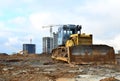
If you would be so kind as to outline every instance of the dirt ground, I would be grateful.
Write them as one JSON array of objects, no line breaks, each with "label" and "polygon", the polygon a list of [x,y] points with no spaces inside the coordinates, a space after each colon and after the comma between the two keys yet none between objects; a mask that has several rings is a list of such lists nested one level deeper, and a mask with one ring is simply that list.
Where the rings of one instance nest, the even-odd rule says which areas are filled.
[{"label": "dirt ground", "polygon": [[94,81],[120,81],[120,66],[118,65],[77,65],[73,66],[67,63],[59,62],[54,62],[49,54],[40,54],[20,55],[15,54],[13,55],[8,55],[2,54],[4,55],[0,55],[0,81],[64,81],[93,81],[94,78]]}]

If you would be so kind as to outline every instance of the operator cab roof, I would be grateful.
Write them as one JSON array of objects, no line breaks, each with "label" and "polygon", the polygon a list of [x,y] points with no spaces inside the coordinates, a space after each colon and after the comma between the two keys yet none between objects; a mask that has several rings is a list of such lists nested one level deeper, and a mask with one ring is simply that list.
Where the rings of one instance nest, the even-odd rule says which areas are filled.
[{"label": "operator cab roof", "polygon": [[77,28],[77,29],[81,29],[81,25],[68,24],[64,25],[63,25],[58,28],[58,31],[63,30],[61,29],[65,30],[69,30]]}]

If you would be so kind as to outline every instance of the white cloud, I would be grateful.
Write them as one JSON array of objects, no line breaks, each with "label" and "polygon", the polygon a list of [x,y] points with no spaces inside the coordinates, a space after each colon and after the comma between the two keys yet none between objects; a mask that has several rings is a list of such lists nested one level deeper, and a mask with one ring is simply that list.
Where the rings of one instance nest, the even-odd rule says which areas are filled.
[{"label": "white cloud", "polygon": [[55,24],[59,22],[55,21],[59,19],[56,19],[59,17],[59,13],[58,15],[54,14],[54,11],[53,13],[47,12],[41,12],[43,13],[39,12],[38,13],[34,13],[29,16],[31,23],[34,27],[39,28],[40,28],[45,25]]},{"label": "white cloud", "polygon": [[94,40],[94,44],[106,44],[111,46],[114,47],[114,48],[117,53],[119,49],[120,51],[120,41],[119,43],[120,39],[120,34],[118,35],[117,35],[111,39],[107,40],[109,39],[102,40],[98,39]]},{"label": "white cloud", "polygon": [[15,10],[16,12],[24,14],[25,9],[20,7],[16,7]]},{"label": "white cloud", "polygon": [[21,0],[26,3],[31,3],[35,1],[36,0]]},{"label": "white cloud", "polygon": [[[34,13],[29,16],[29,19],[32,27],[31,30],[32,28],[35,33],[38,32],[40,32],[38,33],[42,35],[42,37],[45,36],[49,36],[49,27],[47,28],[43,28],[43,26],[57,25],[58,25],[59,21],[58,16],[59,18],[59,14],[57,15],[53,13],[47,12],[42,12],[44,13],[37,12],[39,13]],[[60,18],[60,20],[61,20],[61,19]]]},{"label": "white cloud", "polygon": [[13,50],[11,51],[17,52],[21,50],[22,50],[22,46],[23,44],[27,44],[30,43],[30,39],[34,39],[33,40],[35,39],[34,36],[30,35],[26,35],[21,37],[20,36],[16,37],[15,36],[13,37],[9,37],[8,39],[4,44],[4,46],[8,49]]},{"label": "white cloud", "polygon": [[4,22],[0,22],[0,37],[3,38],[7,38],[5,37],[11,35],[11,32],[7,31],[6,26],[5,28],[5,23]]},{"label": "white cloud", "polygon": [[65,13],[61,13],[49,12],[41,12],[43,13],[39,12],[38,13],[34,13],[29,16],[30,22],[34,28],[39,29],[41,30],[42,28],[42,26],[52,25],[65,24],[73,24],[71,23],[76,24],[82,23],[86,21],[82,16],[77,16],[73,14],[68,13],[70,12]]},{"label": "white cloud", "polygon": [[85,5],[81,6],[79,6],[76,8],[76,12],[80,13],[85,19],[86,20],[84,24],[85,28],[84,26],[84,31],[87,32],[91,32],[93,34],[94,38],[94,40],[93,40],[95,44],[106,44],[112,46],[113,46],[116,51],[119,50],[120,50],[120,46],[119,42],[120,38],[120,31],[119,33],[120,25],[119,23],[120,19],[119,13],[120,15],[120,9],[119,11],[120,7],[120,1],[118,0],[98,0],[96,1],[90,1],[92,2],[88,1]]},{"label": "white cloud", "polygon": [[13,4],[17,1],[15,0],[0,0],[0,6],[1,10],[3,8],[8,8],[12,6],[13,6]]},{"label": "white cloud", "polygon": [[8,21],[9,23],[18,24],[25,24],[26,20],[26,18],[24,17],[17,17]]},{"label": "white cloud", "polygon": [[94,37],[95,38],[94,43],[98,43],[98,44],[102,43],[103,44],[107,44],[115,47],[116,50],[120,49],[119,46],[118,41],[120,37],[118,36],[116,36],[116,34],[120,34],[118,31],[114,31],[115,28],[115,30],[119,29],[120,24],[119,23],[120,18],[119,13],[120,13],[119,8],[120,10],[120,4],[119,6],[120,1],[116,0],[98,0],[93,2],[87,1],[89,2],[84,5],[80,6],[76,10],[77,14],[79,13],[79,15],[77,15],[74,13],[66,12],[59,13],[49,12],[35,13],[30,15],[30,20],[32,24],[32,26],[36,28],[37,29],[41,30],[41,33],[44,34],[44,32],[42,32],[43,29],[41,27],[45,25],[54,24],[71,24],[71,23],[75,24],[79,24],[83,25],[83,29],[82,31],[86,33],[92,33]]},{"label": "white cloud", "polygon": [[1,31],[0,33],[0,37],[3,38],[3,39],[8,37],[8,36],[12,35],[12,33],[7,31]]},{"label": "white cloud", "polygon": [[111,40],[110,45],[114,46],[115,50],[118,50],[116,51],[120,50],[120,41],[119,43],[120,39],[120,34],[118,35],[117,35],[112,39]]},{"label": "white cloud", "polygon": [[81,13],[83,12],[87,12],[95,15],[98,14],[104,15],[107,14],[113,15],[114,14],[118,14],[115,12],[120,12],[120,11],[118,11],[120,8],[120,4],[119,6],[120,2],[119,0],[95,0],[97,1],[94,0],[92,1],[87,1],[85,5],[81,6],[77,6],[79,7],[75,10],[81,11],[79,10],[82,10]]},{"label": "white cloud", "polygon": [[8,40],[4,45],[9,49],[16,51],[18,50],[16,47],[17,44],[19,47],[20,42],[18,38],[19,37],[11,37],[9,38],[8,39]]},{"label": "white cloud", "polygon": [[[47,13],[35,13],[30,15],[30,19],[32,26],[36,28],[40,28],[40,30],[45,23],[47,19],[49,19],[50,15],[49,13],[45,14]],[[48,21],[49,21],[49,20],[48,20]]]},{"label": "white cloud", "polygon": [[[81,6],[77,6],[76,10],[75,11],[81,15],[86,21],[83,25],[85,25],[85,31],[92,32],[97,36],[104,36],[102,37],[107,36],[104,34],[110,35],[108,34],[112,34],[109,32],[114,32],[116,31],[112,31],[115,30],[113,29],[118,30],[120,25],[119,22],[120,18],[119,13],[120,15],[120,9],[119,11],[120,7],[120,1],[118,0],[95,0],[97,1],[93,1],[89,2],[91,1],[85,2],[87,3]],[[117,30],[116,32],[119,33]]]},{"label": "white cloud", "polygon": [[0,22],[0,28],[4,28],[5,26],[4,22]]},{"label": "white cloud", "polygon": [[21,42],[19,41],[18,37],[10,37],[9,39],[8,37],[8,42],[5,43],[6,47],[7,46],[15,45]]},{"label": "white cloud", "polygon": [[7,42],[4,44],[7,46],[12,46],[10,47],[14,46],[19,45],[26,43],[30,43],[30,39],[34,39],[33,40],[36,38],[32,35],[28,34],[28,35],[16,37],[17,36],[9,37]]},{"label": "white cloud", "polygon": [[2,17],[4,15],[1,11],[0,13],[0,17]]}]

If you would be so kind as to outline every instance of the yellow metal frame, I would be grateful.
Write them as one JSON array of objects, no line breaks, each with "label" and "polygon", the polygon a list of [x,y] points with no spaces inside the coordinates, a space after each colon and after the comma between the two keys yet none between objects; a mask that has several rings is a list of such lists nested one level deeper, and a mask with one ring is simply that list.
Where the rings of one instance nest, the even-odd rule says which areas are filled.
[{"label": "yellow metal frame", "polygon": [[66,45],[66,47],[69,47],[77,45],[92,45],[92,35],[90,34],[86,35],[85,33],[81,34],[73,34],[71,35],[69,40],[67,40]]}]

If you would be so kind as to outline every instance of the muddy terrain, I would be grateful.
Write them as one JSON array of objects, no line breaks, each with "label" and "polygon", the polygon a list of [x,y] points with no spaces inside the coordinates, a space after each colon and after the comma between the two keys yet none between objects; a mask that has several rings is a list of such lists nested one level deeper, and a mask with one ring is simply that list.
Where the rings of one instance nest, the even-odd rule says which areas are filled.
[{"label": "muddy terrain", "polygon": [[106,64],[102,65],[71,65],[67,63],[61,62],[57,62],[52,60],[50,55],[48,54],[39,54],[21,55],[16,54],[12,55],[3,54],[1,55],[0,56],[0,81],[120,81],[120,65],[116,64],[117,65],[110,65]]}]

